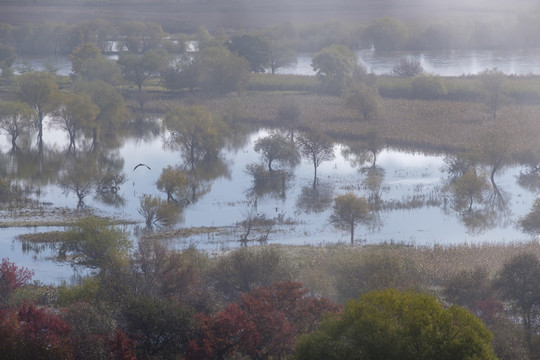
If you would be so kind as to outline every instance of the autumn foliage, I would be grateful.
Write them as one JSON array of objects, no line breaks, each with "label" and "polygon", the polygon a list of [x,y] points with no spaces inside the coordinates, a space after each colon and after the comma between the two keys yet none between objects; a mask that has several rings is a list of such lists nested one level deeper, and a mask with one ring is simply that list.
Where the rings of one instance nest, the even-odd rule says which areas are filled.
[{"label": "autumn foliage", "polygon": [[30,281],[33,275],[32,271],[25,268],[20,268],[15,265],[15,263],[11,262],[7,259],[3,258],[0,264],[0,304],[4,303],[8,301],[11,293],[16,289],[24,285]]},{"label": "autumn foliage", "polygon": [[323,314],[330,312],[338,312],[340,307],[332,303],[328,300],[308,295],[300,283],[288,281],[277,283],[267,288],[255,288],[251,292],[244,294],[239,302],[231,304],[221,311],[214,315],[196,314],[200,329],[197,337],[190,341],[186,358],[193,359],[221,359],[234,354],[247,355],[254,359],[280,358],[287,355],[293,354],[297,336],[315,329],[319,323]]}]

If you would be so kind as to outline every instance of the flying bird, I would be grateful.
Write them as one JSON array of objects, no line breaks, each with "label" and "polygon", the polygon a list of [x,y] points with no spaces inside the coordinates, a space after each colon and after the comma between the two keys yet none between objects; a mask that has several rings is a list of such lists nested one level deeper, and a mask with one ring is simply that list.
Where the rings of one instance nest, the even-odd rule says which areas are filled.
[{"label": "flying bird", "polygon": [[143,166],[144,166],[150,170],[152,169],[147,165],[142,163],[140,163],[134,167],[133,171],[135,171],[138,167]]}]

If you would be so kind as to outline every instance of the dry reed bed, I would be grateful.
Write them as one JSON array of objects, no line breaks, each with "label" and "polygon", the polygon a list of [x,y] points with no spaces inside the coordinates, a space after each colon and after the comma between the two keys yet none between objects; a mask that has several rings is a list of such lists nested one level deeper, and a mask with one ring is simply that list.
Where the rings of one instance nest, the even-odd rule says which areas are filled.
[{"label": "dry reed bed", "polygon": [[[496,277],[503,265],[516,255],[524,253],[529,253],[540,257],[540,242],[534,240],[524,243],[513,242],[505,243],[490,243],[441,246],[413,246],[384,244],[359,246],[353,247],[345,245],[311,246],[279,246],[292,259],[291,263],[298,264],[300,271],[298,277],[306,287],[326,296],[334,297],[336,295],[335,280],[332,276],[332,269],[347,264],[355,264],[361,269],[360,265],[376,259],[388,259],[402,268],[408,264],[414,264],[418,271],[417,278],[423,288],[439,288],[445,285],[446,281],[462,270],[473,270],[479,268],[485,268],[492,278]],[[361,273],[354,276],[363,276]]]},{"label": "dry reed bed", "polygon": [[504,106],[497,113],[497,120],[493,120],[483,104],[470,102],[393,99],[383,99],[381,104],[383,111],[380,119],[368,122],[362,120],[360,115],[346,106],[341,98],[326,95],[277,92],[251,91],[231,94],[220,98],[201,99],[190,96],[178,99],[154,99],[145,106],[151,112],[163,113],[180,104],[194,104],[203,105],[219,116],[231,111],[235,107],[237,112],[243,114],[244,120],[261,126],[272,126],[278,124],[278,111],[283,104],[293,102],[297,103],[302,113],[302,126],[322,131],[332,136],[337,140],[357,140],[373,129],[386,140],[387,144],[412,148],[452,151],[469,149],[479,143],[484,135],[495,128],[504,131],[513,145],[511,151],[536,150],[540,149],[540,105]]}]

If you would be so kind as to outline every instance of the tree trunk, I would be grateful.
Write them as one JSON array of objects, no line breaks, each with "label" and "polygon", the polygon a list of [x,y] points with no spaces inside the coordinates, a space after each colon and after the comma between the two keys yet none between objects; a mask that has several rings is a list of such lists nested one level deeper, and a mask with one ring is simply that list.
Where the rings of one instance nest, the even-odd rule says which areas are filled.
[{"label": "tree trunk", "polygon": [[351,245],[354,245],[354,235],[355,225],[353,221],[351,224]]}]

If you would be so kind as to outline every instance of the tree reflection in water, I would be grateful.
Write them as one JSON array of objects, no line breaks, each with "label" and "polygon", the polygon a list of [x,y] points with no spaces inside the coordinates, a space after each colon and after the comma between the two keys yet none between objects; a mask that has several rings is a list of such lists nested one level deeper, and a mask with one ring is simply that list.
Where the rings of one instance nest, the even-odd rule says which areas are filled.
[{"label": "tree reflection in water", "polygon": [[301,191],[296,203],[298,209],[308,214],[311,213],[319,213],[324,211],[332,205],[334,194],[334,187],[332,183],[321,182],[317,187],[312,184],[302,187]]},{"label": "tree reflection in water", "polygon": [[449,157],[445,159],[446,166],[444,170],[449,175],[444,181],[442,189],[443,193],[449,195],[450,202],[445,204],[444,210],[449,213],[455,213],[470,235],[478,235],[497,226],[507,226],[511,220],[511,211],[509,206],[510,194],[496,185],[492,170],[488,179],[487,172],[484,166],[478,164],[475,158],[470,154],[462,154],[454,157]]},{"label": "tree reflection in water", "polygon": [[274,198],[285,199],[286,197],[286,190],[289,188],[291,180],[295,177],[291,171],[283,170],[269,170],[260,164],[253,163],[246,166],[246,173],[252,177],[252,186],[247,191],[248,198],[256,199],[265,197],[267,195]]}]

